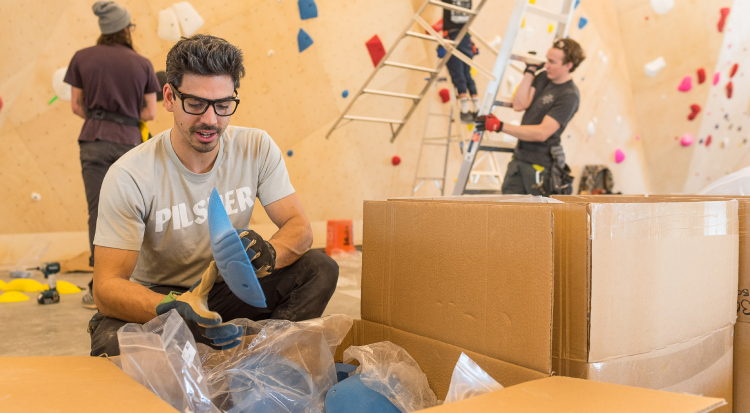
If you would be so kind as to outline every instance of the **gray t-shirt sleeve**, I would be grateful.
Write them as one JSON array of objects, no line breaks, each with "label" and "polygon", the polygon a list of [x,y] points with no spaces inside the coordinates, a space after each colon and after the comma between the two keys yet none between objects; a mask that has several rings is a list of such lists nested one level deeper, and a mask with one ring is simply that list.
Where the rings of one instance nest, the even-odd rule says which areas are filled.
[{"label": "gray t-shirt sleeve", "polygon": [[145,228],[144,218],[145,214],[145,202],[137,184],[129,173],[117,165],[113,165],[105,175],[100,194],[96,233],[94,241],[95,245],[112,248],[136,251],[141,249]]},{"label": "gray t-shirt sleeve", "polygon": [[573,93],[563,93],[555,98],[554,102],[546,115],[551,117],[554,119],[564,128],[577,110],[578,106],[578,97]]},{"label": "gray t-shirt sleeve", "polygon": [[258,157],[261,161],[259,166],[258,185],[257,196],[264,207],[295,192],[290,180],[281,151],[267,133],[263,132],[263,138],[260,144],[260,152]]}]

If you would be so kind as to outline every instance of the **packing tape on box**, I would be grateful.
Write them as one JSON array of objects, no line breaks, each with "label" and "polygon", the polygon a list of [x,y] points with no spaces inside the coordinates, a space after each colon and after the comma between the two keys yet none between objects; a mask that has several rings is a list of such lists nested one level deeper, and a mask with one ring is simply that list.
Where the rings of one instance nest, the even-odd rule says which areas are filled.
[{"label": "packing tape on box", "polygon": [[709,335],[697,338],[684,343],[674,345],[675,350],[663,349],[644,354],[624,357],[604,362],[590,363],[566,359],[557,360],[559,370],[555,374],[623,385],[654,389],[663,389],[687,380],[708,369],[728,353],[733,351],[734,323],[713,332]]},{"label": "packing tape on box", "polygon": [[738,201],[697,202],[646,203],[625,203],[621,204],[613,203],[590,204],[589,208],[591,220],[591,239],[650,239],[739,234],[737,215]]}]

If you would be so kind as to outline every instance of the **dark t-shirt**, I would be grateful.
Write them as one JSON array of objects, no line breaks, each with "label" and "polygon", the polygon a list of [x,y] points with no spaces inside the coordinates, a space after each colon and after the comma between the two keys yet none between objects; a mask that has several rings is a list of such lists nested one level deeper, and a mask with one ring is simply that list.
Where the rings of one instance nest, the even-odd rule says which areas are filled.
[{"label": "dark t-shirt", "polygon": [[[443,8],[443,30],[449,32],[449,34],[460,31],[460,30],[468,20],[470,16],[469,14],[455,11]],[[472,9],[472,0],[442,0],[442,2],[468,9]]]},{"label": "dark t-shirt", "polygon": [[522,117],[521,125],[536,125],[541,124],[544,117],[549,116],[556,120],[561,126],[545,142],[529,142],[519,141],[514,152],[514,158],[524,162],[541,165],[547,168],[551,167],[553,159],[550,153],[550,147],[561,145],[561,135],[566,126],[578,109],[580,100],[579,90],[571,80],[561,84],[554,84],[548,79],[546,71],[542,71],[535,78],[531,86],[535,88],[535,93],[531,104]]},{"label": "dark t-shirt", "polygon": [[[70,63],[64,81],[72,86],[83,90],[84,105],[88,110],[100,109],[139,119],[145,94],[158,92],[160,87],[152,65],[149,60],[141,56],[133,50],[123,45],[97,45],[76,52]],[[86,119],[84,123],[78,140],[82,142],[100,140],[123,144],[137,145],[143,141],[138,127],[124,125],[102,120]]]}]

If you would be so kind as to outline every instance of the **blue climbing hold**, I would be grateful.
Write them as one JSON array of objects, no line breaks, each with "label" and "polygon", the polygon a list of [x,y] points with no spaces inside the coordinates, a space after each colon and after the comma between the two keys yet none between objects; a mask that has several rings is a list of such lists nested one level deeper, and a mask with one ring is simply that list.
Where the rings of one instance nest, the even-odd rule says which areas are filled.
[{"label": "blue climbing hold", "polygon": [[578,23],[578,27],[579,29],[583,29],[586,25],[588,22],[588,21],[585,17],[581,16],[579,19]]},{"label": "blue climbing hold", "polygon": [[576,0],[574,7],[575,10],[579,5],[581,1],[582,0]]},{"label": "blue climbing hold", "polygon": [[302,52],[308,48],[313,44],[313,41],[309,34],[302,29],[300,29],[298,35],[297,39],[298,41],[299,52]]},{"label": "blue climbing hold", "polygon": [[318,12],[316,4],[314,0],[298,0],[298,5],[301,19],[304,20],[318,17]]},{"label": "blue climbing hold", "polygon": [[342,97],[345,98],[347,98],[349,96],[349,92],[348,90],[344,90],[342,93]]},{"label": "blue climbing hold", "polygon": [[292,157],[294,153],[293,150],[292,151],[291,149],[287,151],[287,155],[288,157]]},{"label": "blue climbing hold", "polygon": [[438,58],[442,58],[446,55],[447,51],[446,50],[443,46],[438,46],[437,50],[437,54]]}]

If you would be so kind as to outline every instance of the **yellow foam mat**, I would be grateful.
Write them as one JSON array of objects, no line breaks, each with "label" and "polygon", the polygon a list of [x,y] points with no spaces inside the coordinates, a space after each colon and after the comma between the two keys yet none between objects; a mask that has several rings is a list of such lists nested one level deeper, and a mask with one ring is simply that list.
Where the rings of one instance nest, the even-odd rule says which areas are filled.
[{"label": "yellow foam mat", "polygon": [[21,292],[15,291],[9,291],[0,295],[0,303],[9,303],[20,302],[29,300],[29,297]]},{"label": "yellow foam mat", "polygon": [[28,292],[40,292],[46,290],[47,288],[46,286],[35,280],[31,279],[14,279],[5,285],[4,289],[5,291]]}]

